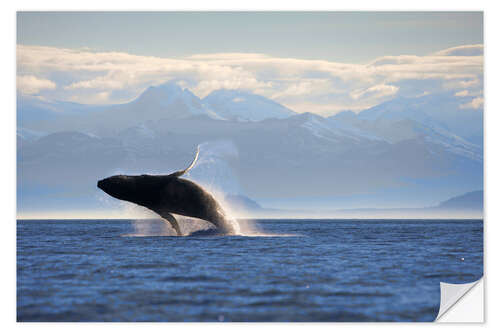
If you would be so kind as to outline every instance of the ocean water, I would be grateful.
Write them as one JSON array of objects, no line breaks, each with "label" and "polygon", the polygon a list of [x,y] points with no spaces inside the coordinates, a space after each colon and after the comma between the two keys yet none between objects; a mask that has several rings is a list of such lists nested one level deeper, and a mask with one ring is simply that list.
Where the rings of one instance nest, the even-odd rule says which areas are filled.
[{"label": "ocean water", "polygon": [[204,232],[185,237],[167,237],[158,227],[159,221],[105,220],[17,220],[17,321],[308,321],[433,321],[438,314],[440,295],[439,282],[466,283],[475,281],[483,275],[483,220],[282,220],[255,220],[259,233],[253,236],[219,236]]}]

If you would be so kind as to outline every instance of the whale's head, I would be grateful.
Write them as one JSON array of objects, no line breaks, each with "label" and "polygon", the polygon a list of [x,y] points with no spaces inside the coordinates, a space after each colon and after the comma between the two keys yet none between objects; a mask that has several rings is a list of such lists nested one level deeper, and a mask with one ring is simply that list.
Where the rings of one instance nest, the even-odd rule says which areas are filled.
[{"label": "whale's head", "polygon": [[97,186],[99,188],[109,195],[113,197],[118,199],[127,201],[136,202],[141,195],[141,190],[140,182],[138,182],[137,176],[116,175],[98,181]]},{"label": "whale's head", "polygon": [[158,194],[164,183],[160,179],[158,176],[142,175],[138,176],[120,175],[116,175],[98,181],[97,186],[99,188],[109,195],[117,199],[123,200],[135,203],[140,205],[147,206],[154,204],[158,197]]}]

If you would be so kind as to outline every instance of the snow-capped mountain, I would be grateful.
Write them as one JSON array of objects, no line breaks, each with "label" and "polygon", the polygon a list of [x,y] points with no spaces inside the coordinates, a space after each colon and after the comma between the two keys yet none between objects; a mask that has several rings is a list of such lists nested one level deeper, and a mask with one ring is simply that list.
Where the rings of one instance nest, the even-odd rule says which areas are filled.
[{"label": "snow-capped mountain", "polygon": [[210,112],[202,105],[200,98],[195,95],[187,88],[182,88],[173,81],[170,81],[157,86],[152,86],[148,88],[134,100],[129,103],[120,105],[113,107],[118,109],[122,112],[126,110],[137,113],[142,113],[143,120],[148,120],[156,118],[183,118],[198,115],[204,115],[218,119],[217,115]]},{"label": "snow-capped mountain", "polygon": [[[36,106],[41,112],[36,120],[26,121],[30,114],[28,101],[20,104],[18,112],[23,120],[18,129],[18,183],[20,208],[49,205],[73,200],[77,206],[84,196],[89,205],[95,204],[99,194],[94,185],[96,179],[118,173],[141,173],[164,174],[185,168],[192,159],[197,146],[203,147],[198,166],[193,169],[190,177],[205,184],[214,184],[231,194],[259,198],[331,197],[383,192],[387,189],[399,189],[393,200],[399,200],[403,196],[440,200],[482,187],[482,146],[471,141],[475,137],[482,138],[482,111],[459,108],[467,99],[454,100],[449,96],[425,96],[412,99],[398,98],[357,114],[348,111],[326,118],[313,113],[298,114],[266,98],[238,91],[216,91],[202,100],[188,90],[170,82],[164,85],[148,88],[131,103],[86,109],[79,105],[70,112],[53,108],[62,104],[36,100]],[[221,155],[206,143],[230,142],[231,153]]]},{"label": "snow-capped mountain", "polygon": [[[483,152],[482,143],[477,143],[476,137],[482,138],[482,111],[461,109],[460,104],[465,102],[451,98],[449,94],[434,96],[426,96],[414,98],[398,98],[392,101],[386,102],[356,114],[350,111],[342,112],[328,118],[330,124],[349,128],[350,130],[359,131],[365,135],[371,135],[391,143],[396,143],[406,140],[423,140],[441,147],[441,148],[459,155],[476,160],[481,161]],[[443,113],[449,114],[444,118]]]},{"label": "snow-capped mountain", "polygon": [[205,107],[199,98],[188,89],[182,88],[173,81],[170,81],[161,85],[149,87],[133,100],[127,103],[121,104],[93,106],[74,103],[46,101],[22,97],[18,98],[18,123],[27,128],[51,133],[63,129],[80,131],[100,135],[108,135],[130,127],[138,126],[145,122],[163,119],[172,119],[187,118],[195,116],[204,116],[215,119],[221,119],[218,115]]},{"label": "snow-capped mountain", "polygon": [[468,141],[476,144],[482,146],[483,114],[482,109],[473,109],[466,107],[474,97],[470,96],[457,96],[452,93],[443,93],[441,94],[434,94],[411,98],[407,97],[399,97],[363,111],[358,114],[357,118],[362,121],[373,124],[375,128],[380,123],[387,124],[391,124],[409,119],[433,129],[440,128],[463,138]]},{"label": "snow-capped mountain", "polygon": [[283,119],[295,114],[295,112],[276,102],[262,96],[238,90],[227,90],[223,89],[214,91],[204,98],[203,101],[209,109],[213,111],[225,119],[243,121],[258,121],[271,118]]}]

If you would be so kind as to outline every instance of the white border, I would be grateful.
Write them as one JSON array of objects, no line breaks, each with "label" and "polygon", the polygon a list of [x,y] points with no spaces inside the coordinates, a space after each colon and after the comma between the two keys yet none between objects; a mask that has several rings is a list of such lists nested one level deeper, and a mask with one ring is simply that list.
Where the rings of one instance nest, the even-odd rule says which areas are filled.
[{"label": "white border", "polygon": [[[4,267],[1,274],[2,299],[0,311],[2,326],[5,331],[35,331],[66,332],[69,328],[73,331],[85,332],[91,329],[104,329],[115,332],[143,330],[159,331],[185,329],[189,331],[228,332],[236,329],[248,332],[265,329],[300,331],[310,328],[319,331],[330,332],[337,329],[348,330],[357,330],[361,328],[376,332],[399,331],[404,328],[405,331],[450,329],[456,332],[469,332],[483,326],[498,329],[499,317],[494,315],[499,305],[494,295],[498,295],[498,265],[489,265],[488,253],[498,253],[498,226],[500,220],[496,203],[500,197],[497,172],[500,168],[497,143],[500,143],[498,126],[500,109],[498,101],[500,83],[498,76],[498,62],[500,58],[498,43],[498,36],[500,16],[496,10],[495,1],[449,1],[421,0],[413,2],[391,1],[362,1],[330,2],[314,0],[304,1],[285,1],[255,0],[242,3],[227,0],[167,2],[160,4],[156,1],[148,0],[135,1],[125,0],[109,3],[93,0],[71,2],[58,0],[31,1],[25,0],[2,4],[1,19],[1,40],[4,45],[2,55],[2,78],[1,82],[2,100],[1,140],[3,149],[2,172],[2,189],[1,193],[3,230],[1,243]],[[15,212],[15,85],[15,44],[16,10],[228,10],[419,10],[467,10],[471,11],[484,10],[485,44],[485,219],[485,299],[485,325],[435,324],[345,324],[338,323],[310,324],[172,324],[166,325],[158,324],[15,324],[16,309],[15,242],[16,235]]]}]

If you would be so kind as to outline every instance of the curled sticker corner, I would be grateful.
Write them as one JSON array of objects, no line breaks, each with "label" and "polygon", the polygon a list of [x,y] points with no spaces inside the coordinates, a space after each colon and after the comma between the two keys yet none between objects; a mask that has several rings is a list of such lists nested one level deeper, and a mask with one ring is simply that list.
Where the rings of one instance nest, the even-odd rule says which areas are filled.
[{"label": "curled sticker corner", "polygon": [[[476,285],[484,283],[482,278],[474,282],[463,284],[455,284],[440,282],[440,291],[441,295],[440,302],[440,307],[439,312],[435,320],[437,322],[446,322],[450,320],[444,320],[443,316],[455,307],[458,303],[462,302],[462,300]],[[483,308],[482,306],[478,309],[480,317],[483,318]],[[453,322],[461,321],[462,322],[470,322],[464,318],[464,320],[451,320]],[[481,306],[483,298],[481,293]],[[475,322],[477,320],[471,320]],[[482,321],[482,319],[478,321]]]}]

